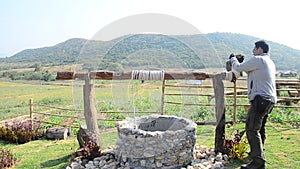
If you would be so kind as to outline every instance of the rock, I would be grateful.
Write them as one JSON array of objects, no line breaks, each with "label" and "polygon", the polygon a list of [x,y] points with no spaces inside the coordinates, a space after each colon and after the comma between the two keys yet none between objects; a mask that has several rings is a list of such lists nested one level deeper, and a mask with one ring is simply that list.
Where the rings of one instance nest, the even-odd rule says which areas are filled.
[{"label": "rock", "polygon": [[99,167],[102,168],[106,163],[106,161],[105,160],[101,160],[99,163]]},{"label": "rock", "polygon": [[146,166],[146,161],[145,160],[141,160],[140,163],[141,166],[144,167]]},{"label": "rock", "polygon": [[215,162],[217,163],[213,164],[211,168],[214,169],[224,169],[224,164],[223,166],[222,162]]},{"label": "rock", "polygon": [[71,168],[74,169],[81,169],[81,165],[79,163],[75,162],[71,163]]},{"label": "rock", "polygon": [[158,168],[162,167],[162,163],[158,162],[156,162],[156,167]]},{"label": "rock", "polygon": [[193,166],[188,166],[187,169],[194,169]]},{"label": "rock", "polygon": [[229,158],[227,154],[225,154],[222,156],[224,161],[226,162],[229,161]]},{"label": "rock", "polygon": [[222,160],[222,154],[220,153],[216,156],[215,160],[218,162],[221,162]]},{"label": "rock", "polygon": [[[130,169],[128,161],[128,157],[121,156],[116,158],[114,148],[109,151],[103,151],[106,153],[102,153],[100,157],[96,157],[90,161],[87,161],[87,159],[77,159],[73,163],[65,169],[79,169],[83,168],[90,169],[95,169],[99,168],[104,169]],[[220,153],[215,154],[214,150],[209,148],[206,146],[200,146],[196,145],[194,149],[194,158],[191,165],[185,167],[180,169],[225,169],[224,165],[229,159],[228,155]],[[132,159],[133,162],[138,162],[139,166],[138,168],[143,168],[147,167],[154,168],[162,168],[166,167],[167,168],[174,163],[178,163],[178,161],[175,157],[177,156],[167,156],[163,154],[156,157],[153,149],[147,149],[146,155],[150,157],[146,160],[140,159],[141,160]],[[183,157],[188,153],[183,152],[179,153],[179,157]]]}]

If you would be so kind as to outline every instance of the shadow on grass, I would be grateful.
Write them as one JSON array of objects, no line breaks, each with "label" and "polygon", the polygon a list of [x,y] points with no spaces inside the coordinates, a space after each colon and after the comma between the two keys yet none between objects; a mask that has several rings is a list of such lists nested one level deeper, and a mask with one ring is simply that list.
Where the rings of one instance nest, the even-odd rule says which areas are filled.
[{"label": "shadow on grass", "polygon": [[51,160],[41,163],[41,168],[49,168],[54,167],[60,165],[59,168],[57,169],[65,169],[67,166],[67,164],[63,166],[61,166],[62,163],[65,163],[69,161],[70,155],[65,155],[67,156],[64,156],[60,158],[52,160]]},{"label": "shadow on grass", "polygon": [[229,160],[231,161],[227,164],[225,164],[225,168],[228,169],[240,169],[241,165],[245,164],[249,162],[249,159],[246,159],[242,160]]}]

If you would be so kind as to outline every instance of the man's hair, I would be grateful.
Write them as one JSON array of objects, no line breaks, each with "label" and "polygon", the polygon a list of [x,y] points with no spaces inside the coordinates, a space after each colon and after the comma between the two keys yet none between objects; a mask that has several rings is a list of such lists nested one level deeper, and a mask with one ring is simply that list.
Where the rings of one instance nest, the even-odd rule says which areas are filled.
[{"label": "man's hair", "polygon": [[255,42],[255,47],[257,48],[261,47],[262,48],[264,53],[268,53],[269,51],[269,46],[264,40],[260,40],[260,41]]}]

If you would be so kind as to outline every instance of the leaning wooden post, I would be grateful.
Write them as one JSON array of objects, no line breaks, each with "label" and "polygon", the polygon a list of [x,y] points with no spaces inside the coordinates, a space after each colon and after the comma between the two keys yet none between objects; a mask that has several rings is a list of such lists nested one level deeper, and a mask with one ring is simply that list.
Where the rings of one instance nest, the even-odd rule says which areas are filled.
[{"label": "leaning wooden post", "polygon": [[97,145],[100,146],[100,142],[99,131],[97,123],[97,119],[96,115],[97,113],[94,102],[94,85],[92,84],[91,83],[89,75],[87,75],[85,79],[85,84],[83,88],[84,104],[84,114],[87,127],[88,130],[94,134],[95,134],[96,140]]},{"label": "leaning wooden post", "polygon": [[216,120],[215,139],[215,152],[219,152],[224,153],[224,149],[225,133],[225,104],[224,89],[224,85],[222,80],[225,79],[225,73],[220,73],[222,74],[217,74],[213,76],[213,83],[215,99],[215,104]]}]

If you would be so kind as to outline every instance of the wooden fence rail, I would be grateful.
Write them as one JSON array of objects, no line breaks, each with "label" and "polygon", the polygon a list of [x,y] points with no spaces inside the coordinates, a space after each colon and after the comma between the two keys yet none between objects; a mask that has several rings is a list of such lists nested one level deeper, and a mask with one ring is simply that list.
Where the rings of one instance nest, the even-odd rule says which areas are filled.
[{"label": "wooden fence rail", "polygon": [[[81,119],[85,118],[82,116],[78,116],[55,114],[43,112],[39,112],[33,111],[35,105],[36,106],[46,107],[48,108],[69,111],[84,111],[83,109],[79,109],[75,110],[76,109],[65,108],[53,106],[42,104],[33,104],[33,100],[31,98],[30,101],[30,115],[29,115],[31,119],[33,118],[33,114],[37,114],[51,116],[55,116],[65,118],[76,118]],[[236,95],[234,95],[235,91],[229,91],[225,92],[225,97],[228,98],[246,98],[249,96],[245,95],[241,95],[245,93],[245,89],[247,89],[247,87],[241,86],[224,86],[224,88],[231,89],[235,89],[236,91]],[[213,85],[175,85],[167,84],[169,85],[165,85],[165,87],[186,88],[198,88],[213,89]],[[166,101],[163,103],[180,105],[187,106],[204,106],[215,107],[216,105],[215,104],[207,103],[200,103],[196,104],[192,103],[186,103],[178,102]],[[210,101],[214,96],[214,94],[204,94],[184,93],[165,93],[166,96],[198,96],[196,97],[203,96],[210,97]],[[98,111],[98,113],[111,114],[115,113],[126,114],[132,114],[136,112],[130,111]],[[296,101],[300,100],[300,97],[278,97],[279,99],[279,103],[289,100],[290,101]],[[250,106],[250,104],[246,104],[237,103],[233,104],[226,104],[226,106],[233,107],[233,109],[236,109],[236,107],[244,107],[246,108]],[[295,106],[289,105],[285,105],[277,104],[276,103],[275,108],[300,108],[300,106],[294,105]],[[118,121],[123,119],[111,119],[97,118],[97,120],[102,121]],[[63,124],[58,124],[50,122],[39,120],[40,122],[62,126],[67,126]],[[145,112],[140,112],[138,113],[145,114],[153,114],[158,112],[143,111]],[[283,91],[296,90],[295,88],[293,89],[276,89],[279,91]],[[202,122],[196,122],[199,124],[212,124],[214,123]],[[288,85],[292,84],[295,85],[294,83],[298,81],[291,83],[284,81],[283,85],[284,84],[289,84]],[[237,121],[235,119],[236,114],[235,113],[233,117],[233,121]],[[72,126],[75,127],[80,127],[78,126]]]},{"label": "wooden fence rail", "polygon": [[[44,104],[35,104],[33,103],[33,99],[30,99],[30,109],[30,114],[29,116],[32,120],[33,121],[42,123],[51,124],[64,127],[79,128],[80,126],[69,125],[51,122],[43,120],[40,119],[40,120],[33,119],[35,113],[36,114],[47,116],[52,116],[64,118],[84,119],[85,118],[81,115],[66,115],[60,114],[46,113],[52,110],[43,111],[43,112],[34,111],[34,106],[44,107],[53,109],[69,111],[82,111],[80,112],[84,111],[80,109],[78,110],[72,109],[46,105]],[[98,111],[97,114],[101,113],[106,114],[113,114],[117,113],[124,114],[133,114],[137,112],[129,111]],[[119,121],[124,119],[113,119],[101,118],[97,118],[98,121],[110,121],[114,122]],[[155,114],[158,112],[148,111],[140,111],[139,114]]]}]

